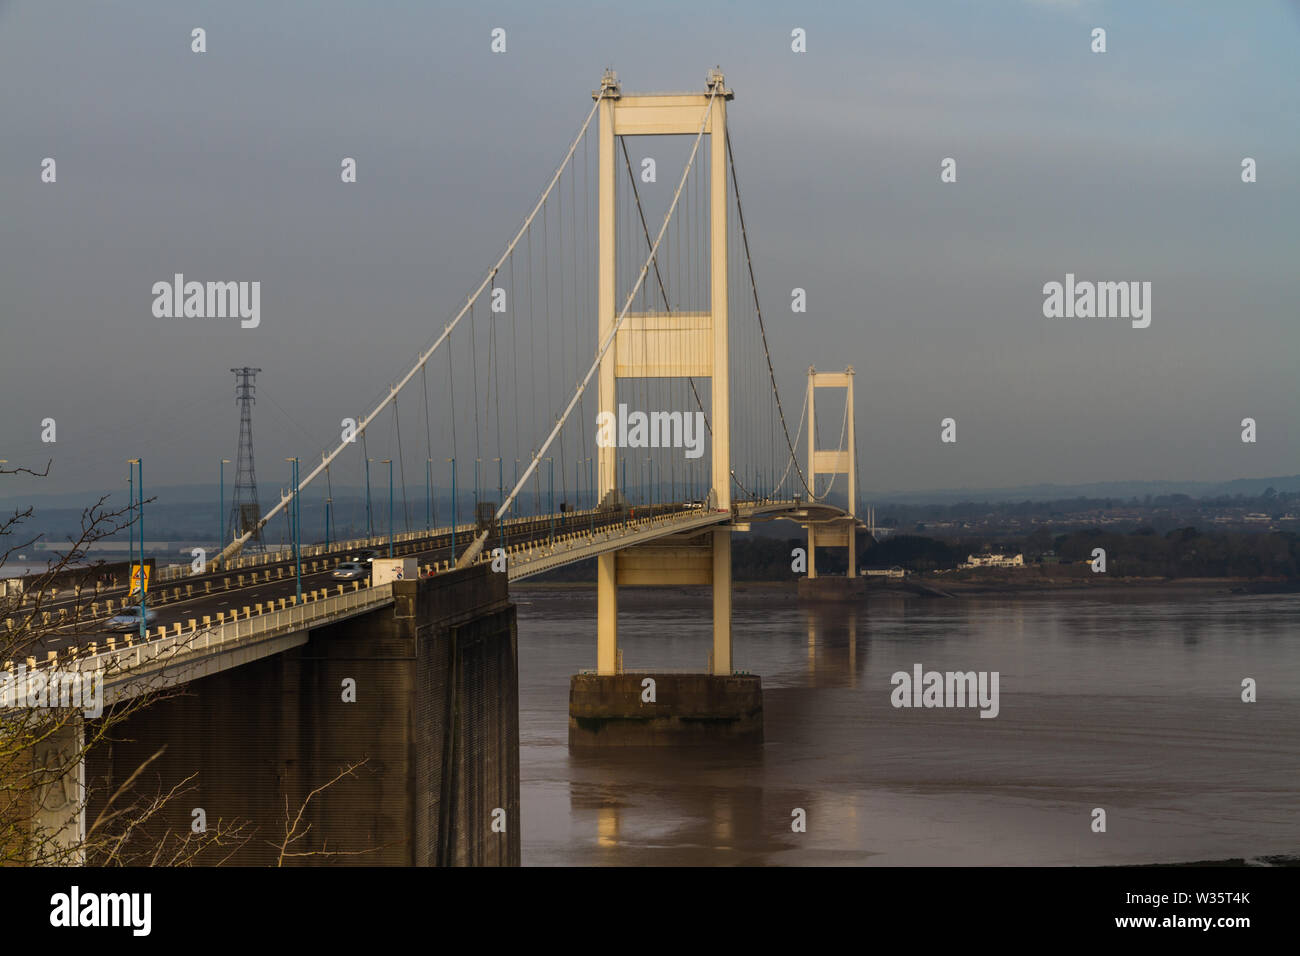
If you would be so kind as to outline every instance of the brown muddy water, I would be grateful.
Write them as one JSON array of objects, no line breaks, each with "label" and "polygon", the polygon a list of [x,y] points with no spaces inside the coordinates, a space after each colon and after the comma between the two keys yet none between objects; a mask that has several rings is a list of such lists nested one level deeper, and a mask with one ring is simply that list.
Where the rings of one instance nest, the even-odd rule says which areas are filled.
[{"label": "brown muddy water", "polygon": [[[569,675],[595,665],[595,588],[514,587],[519,626],[523,862],[527,865],[1063,865],[1134,864],[1300,855],[1300,595],[1240,596],[1222,593],[1046,594],[933,600],[880,597],[852,606],[801,607],[790,590],[737,586],[734,611],[735,668],[763,676],[766,743],[753,750],[646,750],[593,757],[570,756],[566,742]],[[710,644],[710,600],[707,590],[628,590],[620,593],[620,640],[627,670],[704,670]],[[998,716],[981,719],[978,708],[894,708],[892,674],[923,670],[999,672]],[[1242,703],[1243,678],[1257,681],[1257,703]],[[1106,833],[1092,832],[1094,807],[1106,811]],[[807,832],[792,832],[793,811],[806,812]]]}]

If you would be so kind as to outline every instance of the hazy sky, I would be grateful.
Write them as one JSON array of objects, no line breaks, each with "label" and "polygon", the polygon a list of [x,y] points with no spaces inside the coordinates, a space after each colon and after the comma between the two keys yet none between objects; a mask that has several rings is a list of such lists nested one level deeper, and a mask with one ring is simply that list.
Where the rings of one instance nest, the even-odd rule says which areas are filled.
[{"label": "hazy sky", "polygon": [[[1212,480],[1299,472],[1300,10],[1288,3],[495,3],[0,2],[0,459],[55,466],[41,493],[121,486],[128,456],[145,455],[153,484],[213,482],[219,457],[234,458],[238,423],[231,366],[262,367],[255,431],[262,482],[282,484],[285,454],[315,455],[336,433],[340,413],[372,401],[479,281],[535,199],[588,110],[604,66],[617,69],[625,91],[702,90],[706,69],[718,63],[736,94],[729,117],[768,332],[789,414],[797,416],[807,367],[855,367],[862,484],[876,490],[1161,478]],[[151,286],[178,271],[192,278],[262,281],[261,326],[154,318]],[[1065,278],[1151,281],[1152,321],[1044,318],[1042,285]],[[339,183],[340,157],[358,158],[359,183]],[[807,288],[808,313],[790,313],[790,289]],[[940,419],[957,418],[958,443],[940,443]],[[1258,420],[1258,444],[1241,443],[1242,418]],[[507,29],[507,53],[489,51],[491,28]],[[192,27],[206,28],[208,53],[190,52]],[[957,159],[957,183],[940,183],[942,158]],[[1092,28],[1107,29],[1107,53],[1090,52]],[[41,160],[56,158],[58,183],[41,183]],[[1258,183],[1241,182],[1242,157],[1257,160]],[[790,51],[792,28],[807,30],[807,53]],[[57,419],[57,444],[40,442],[45,417]]]}]

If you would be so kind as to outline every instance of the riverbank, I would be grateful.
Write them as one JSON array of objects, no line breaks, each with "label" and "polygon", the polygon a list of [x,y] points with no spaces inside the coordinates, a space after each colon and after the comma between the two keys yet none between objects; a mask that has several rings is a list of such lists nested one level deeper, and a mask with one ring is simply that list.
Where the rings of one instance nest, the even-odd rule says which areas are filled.
[{"label": "riverbank", "polygon": [[1208,860],[1180,863],[1135,864],[1136,867],[1152,868],[1189,867],[1199,868],[1204,867],[1300,867],[1300,857],[1282,855],[1245,858],[1235,858],[1216,860]]},{"label": "riverbank", "polygon": [[[915,583],[935,588],[954,596],[977,596],[983,594],[1075,593],[1142,592],[1184,592],[1234,594],[1300,593],[1300,581],[1261,581],[1239,578],[1190,578],[1104,577],[1063,579],[1038,577],[960,580],[940,575],[926,575],[910,579]],[[886,586],[867,593],[885,593],[892,589]]]},{"label": "riverbank", "polygon": [[[1183,592],[1242,594],[1300,593],[1300,582],[1276,581],[1256,581],[1234,578],[1192,578],[1178,579],[1144,578],[1052,579],[1035,578],[991,580],[956,580],[940,575],[920,575],[907,580],[957,596],[967,596],[1040,593]],[[596,581],[530,581],[514,584],[512,589],[585,590],[595,589]],[[797,579],[780,581],[734,581],[735,590],[796,590]],[[869,582],[866,595],[922,596],[909,593],[902,584]]]}]

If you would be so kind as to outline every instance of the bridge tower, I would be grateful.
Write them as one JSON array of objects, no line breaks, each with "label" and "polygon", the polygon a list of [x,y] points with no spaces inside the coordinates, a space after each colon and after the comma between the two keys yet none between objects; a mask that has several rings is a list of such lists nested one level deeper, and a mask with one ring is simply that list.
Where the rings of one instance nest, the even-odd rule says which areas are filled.
[{"label": "bridge tower", "polygon": [[[709,312],[629,313],[599,367],[598,411],[616,414],[616,386],[618,379],[687,377],[711,379],[712,487],[706,507],[730,510],[730,412],[729,403],[726,103],[733,98],[719,69],[709,71],[705,93],[624,96],[614,71],[604,71],[599,104],[598,271],[597,298],[599,341],[604,342],[618,319],[615,201],[616,136],[698,135],[703,121],[709,155]],[[716,529],[671,548],[643,546],[598,557],[598,675],[615,675],[619,670],[617,619],[619,584],[713,586],[713,643],[710,673],[732,675],[730,530]],[[617,447],[598,448],[598,487],[601,502],[618,501]]]},{"label": "bridge tower", "polygon": [[[806,426],[808,434],[807,479],[810,490],[815,488],[818,475],[847,475],[847,514],[815,521],[810,510],[809,519],[804,525],[807,531],[807,578],[800,581],[800,595],[806,597],[850,596],[860,590],[862,582],[857,580],[856,553],[858,522],[856,514],[856,446],[854,415],[854,369],[850,366],[843,372],[817,372],[814,367],[809,367],[807,400],[808,416]],[[844,436],[846,448],[817,449],[815,436],[816,414],[816,397],[818,388],[844,388],[846,401]],[[818,579],[816,567],[816,549],[820,547],[846,547],[848,552],[847,580],[835,579]]]}]

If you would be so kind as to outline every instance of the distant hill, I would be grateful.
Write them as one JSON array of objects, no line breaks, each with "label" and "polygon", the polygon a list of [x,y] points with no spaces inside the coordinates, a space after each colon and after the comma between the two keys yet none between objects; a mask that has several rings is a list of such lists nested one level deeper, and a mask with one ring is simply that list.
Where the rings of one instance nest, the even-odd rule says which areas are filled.
[{"label": "distant hill", "polygon": [[[996,488],[966,488],[887,492],[863,491],[862,501],[873,504],[949,504],[958,502],[1053,501],[1080,497],[1126,499],[1182,493],[1197,498],[1230,495],[1256,496],[1272,486],[1279,493],[1300,491],[1300,474],[1213,482],[1180,480],[1095,482],[1076,484],[1038,484]],[[86,491],[70,493],[40,494],[0,494],[0,512],[12,512],[15,508],[32,506],[38,510],[73,509],[78,513],[104,492]],[[213,485],[178,485],[146,487],[146,497],[156,498],[159,505],[179,506],[194,505],[197,514],[205,515],[213,509],[217,488]],[[333,484],[333,498],[340,504],[364,499],[364,488]],[[264,507],[270,507],[277,500],[282,483],[265,481],[259,483],[259,496]],[[408,482],[407,496],[411,508],[417,508],[423,518],[424,483]],[[319,479],[303,492],[304,507],[324,499],[325,485]],[[371,486],[375,508],[387,506],[387,480]],[[434,494],[438,509],[445,509],[450,499],[449,489],[435,487]],[[126,506],[126,483],[112,494],[109,507]],[[228,504],[233,490],[233,476],[228,476],[225,492]],[[496,500],[495,487],[484,489],[484,500]],[[466,501],[472,501],[472,493],[459,488],[463,509]],[[843,502],[843,494],[830,496]],[[556,494],[559,501],[562,490],[557,487]],[[629,490],[635,499],[639,491]]]},{"label": "distant hill", "polygon": [[[0,494],[0,508],[12,511],[14,507],[59,508],[74,508],[78,511],[97,500],[104,490],[43,494]],[[145,486],[146,499],[155,498],[161,503],[176,505],[193,504],[209,506],[216,502],[218,487],[215,481],[210,485],[179,485]],[[259,481],[259,497],[268,507],[277,500],[284,482],[272,482],[265,480]],[[106,504],[110,506],[126,506],[127,487],[124,475],[121,488],[107,491],[112,496]],[[364,488],[352,488],[335,483],[333,487],[335,497],[360,497],[364,495]],[[323,496],[325,486],[323,478],[315,482],[304,491],[303,498]],[[225,492],[227,503],[232,495],[234,478],[229,471],[226,477]],[[376,483],[372,488],[372,494],[382,496],[386,501],[387,481],[386,476],[381,490]],[[420,476],[419,497],[422,502],[424,493],[423,475]]]},{"label": "distant hill", "polygon": [[1300,492],[1300,475],[1258,478],[1243,478],[1220,482],[1184,481],[1175,480],[1098,482],[1064,485],[1056,484],[1039,484],[987,489],[964,488],[918,491],[864,492],[863,499],[874,504],[898,503],[902,504],[953,503],[963,501],[1049,501],[1081,497],[1125,499],[1174,494],[1184,494],[1196,498],[1211,498],[1223,495],[1257,496],[1271,487],[1278,492]]}]

